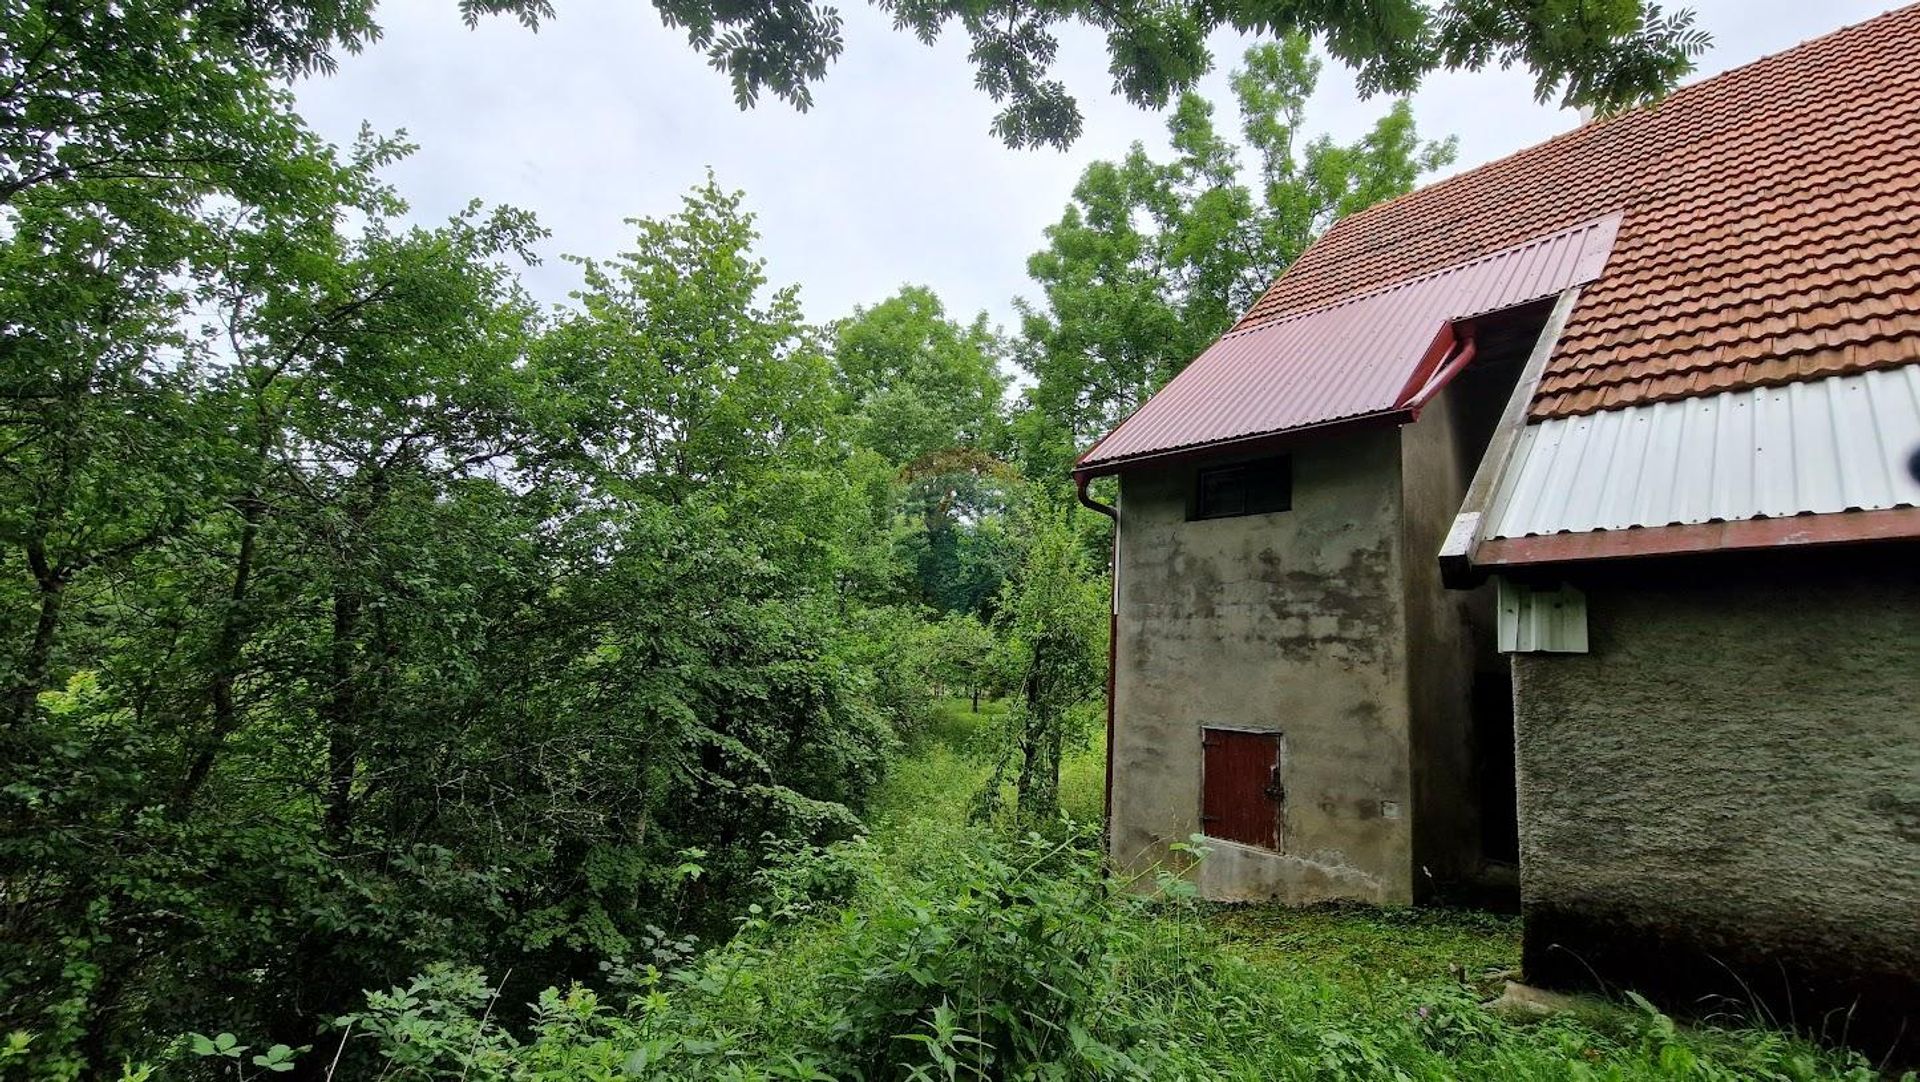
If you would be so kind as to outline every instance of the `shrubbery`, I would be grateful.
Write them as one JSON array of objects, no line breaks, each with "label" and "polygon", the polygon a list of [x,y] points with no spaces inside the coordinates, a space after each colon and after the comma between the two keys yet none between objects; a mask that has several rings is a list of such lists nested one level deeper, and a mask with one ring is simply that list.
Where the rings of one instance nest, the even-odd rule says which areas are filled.
[{"label": "shrubbery", "polygon": [[1516,1079],[1871,1080],[1871,1067],[1767,1033],[1683,1029],[1648,1006],[1520,1026],[1493,1016],[1460,984],[1387,979],[1368,985],[1339,981],[1312,967],[1255,967],[1220,946],[1184,884],[1169,875],[1147,885],[1104,878],[1084,835],[954,838],[911,863],[897,868],[866,839],[802,850],[776,863],[762,880],[770,902],[749,912],[734,940],[697,958],[612,971],[603,989],[546,990],[525,1026],[502,1025],[496,984],[475,970],[435,967],[404,987],[376,994],[344,1021],[341,1042],[308,1054],[331,1058],[344,1047],[340,1077],[531,1082],[567,1079],[1033,1079]]}]

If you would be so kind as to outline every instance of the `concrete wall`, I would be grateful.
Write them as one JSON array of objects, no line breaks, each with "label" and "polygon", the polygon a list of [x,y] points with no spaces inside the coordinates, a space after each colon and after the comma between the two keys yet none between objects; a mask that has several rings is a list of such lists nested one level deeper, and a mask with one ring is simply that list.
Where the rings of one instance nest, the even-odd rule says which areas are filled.
[{"label": "concrete wall", "polygon": [[[1416,898],[1426,899],[1476,875],[1480,856],[1479,794],[1471,706],[1477,647],[1492,652],[1490,585],[1471,592],[1445,590],[1440,580],[1437,554],[1464,496],[1480,451],[1456,424],[1457,384],[1430,402],[1417,423],[1402,430],[1403,551],[1409,554],[1404,581],[1410,705],[1411,797]],[[1478,609],[1483,642],[1476,643],[1474,615]]]},{"label": "concrete wall", "polygon": [[[1920,559],[1907,549],[1756,562],[1715,561],[1574,580],[1587,592],[1591,653],[1515,656],[1527,973],[1546,983],[1583,984],[1591,972],[1693,1003],[1702,995],[1759,996],[1782,1018],[1818,1031],[1822,1011],[1860,1002],[1851,1026],[1856,1041],[1880,1026],[1920,1023]],[[1826,1019],[1834,1036],[1846,1019]]]},{"label": "concrete wall", "polygon": [[1404,569],[1401,553],[1399,432],[1384,430],[1326,440],[1294,451],[1292,511],[1188,523],[1186,519],[1194,466],[1135,471],[1122,477],[1112,853],[1122,866],[1140,868],[1169,859],[1166,846],[1199,831],[1202,727],[1219,724],[1285,733],[1283,853],[1219,842],[1198,873],[1202,893],[1220,900],[1284,897],[1296,901],[1343,898],[1398,904],[1412,900]]}]

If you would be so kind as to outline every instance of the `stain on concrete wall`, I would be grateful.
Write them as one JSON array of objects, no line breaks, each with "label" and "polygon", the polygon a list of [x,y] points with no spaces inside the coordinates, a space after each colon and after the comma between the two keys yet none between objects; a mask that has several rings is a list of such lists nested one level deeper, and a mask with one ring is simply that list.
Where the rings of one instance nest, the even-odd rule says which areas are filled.
[{"label": "stain on concrete wall", "polygon": [[1341,898],[1400,904],[1412,898],[1407,735],[1404,570],[1401,557],[1399,432],[1389,429],[1330,440],[1294,452],[1292,511],[1194,522],[1186,521],[1193,466],[1134,471],[1122,477],[1112,852],[1121,864],[1137,869],[1168,860],[1167,846],[1199,831],[1202,727],[1230,726],[1282,732],[1286,735],[1284,853],[1219,842],[1197,876],[1203,894],[1224,900],[1284,897],[1298,901]]},{"label": "stain on concrete wall", "polygon": [[1920,564],[1911,550],[1735,563],[1729,560],[1576,580],[1588,594],[1590,654],[1515,656],[1521,819],[1527,970],[1535,980],[1583,984],[1591,970],[1696,1003],[1701,995],[1758,996],[1811,1030],[1848,1021],[1820,1013],[1854,1005],[1853,1037],[1920,1016],[1920,635]]}]

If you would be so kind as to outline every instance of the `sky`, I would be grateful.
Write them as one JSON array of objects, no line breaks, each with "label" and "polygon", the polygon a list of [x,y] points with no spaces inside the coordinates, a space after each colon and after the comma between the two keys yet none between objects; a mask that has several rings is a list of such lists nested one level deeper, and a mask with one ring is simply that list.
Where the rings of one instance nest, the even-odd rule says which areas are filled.
[{"label": "sky", "polygon": [[[723,188],[743,190],[763,238],[759,247],[774,285],[798,284],[808,318],[824,322],[878,302],[906,283],[932,286],[955,317],[982,311],[1012,330],[1014,297],[1036,294],[1024,270],[1088,162],[1119,157],[1136,141],[1163,155],[1165,118],[1114,96],[1100,38],[1076,27],[1064,32],[1058,73],[1078,99],[1085,119],[1084,135],[1068,150],[1010,150],[988,131],[996,107],[974,87],[963,33],[926,47],[866,4],[844,0],[846,51],[814,91],[815,106],[805,114],[769,98],[747,112],[736,109],[728,83],[642,0],[556,0],[557,17],[533,33],[507,18],[464,27],[455,0],[384,0],[377,12],[385,37],[326,76],[296,86],[299,111],[323,136],[347,145],[365,121],[386,134],[403,129],[420,150],[387,172],[421,223],[441,221],[473,199],[532,210],[553,234],[522,279],[543,302],[563,302],[579,274],[558,255],[610,256],[624,249],[633,234],[625,219],[669,215],[710,170]],[[1577,125],[1574,113],[1534,103],[1529,72],[1493,70],[1433,75],[1411,99],[1423,137],[1458,136],[1458,171],[1498,158]],[[1691,6],[1714,41],[1691,82],[1901,5],[1899,0],[1670,0],[1667,7]],[[1305,116],[1309,133],[1356,139],[1388,108],[1386,99],[1361,100],[1348,70],[1329,60]],[[1233,124],[1226,77],[1249,40],[1222,33],[1214,38],[1216,67],[1199,89],[1222,106],[1221,124]]]}]

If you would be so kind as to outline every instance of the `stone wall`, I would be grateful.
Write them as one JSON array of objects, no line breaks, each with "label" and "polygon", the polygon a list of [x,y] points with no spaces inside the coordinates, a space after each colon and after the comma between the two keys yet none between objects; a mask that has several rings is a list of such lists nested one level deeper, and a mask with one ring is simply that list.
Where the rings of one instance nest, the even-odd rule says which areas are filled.
[{"label": "stone wall", "polygon": [[[1588,593],[1590,654],[1515,656],[1526,968],[1531,980],[1585,984],[1593,973],[1695,1004],[1702,995],[1764,1000],[1780,1020],[1834,1035],[1847,1024],[1857,1040],[1904,1018],[1920,1025],[1920,563],[1912,548],[1621,570],[1574,580]],[[1821,1014],[1859,1004],[1853,1020]]]}]

